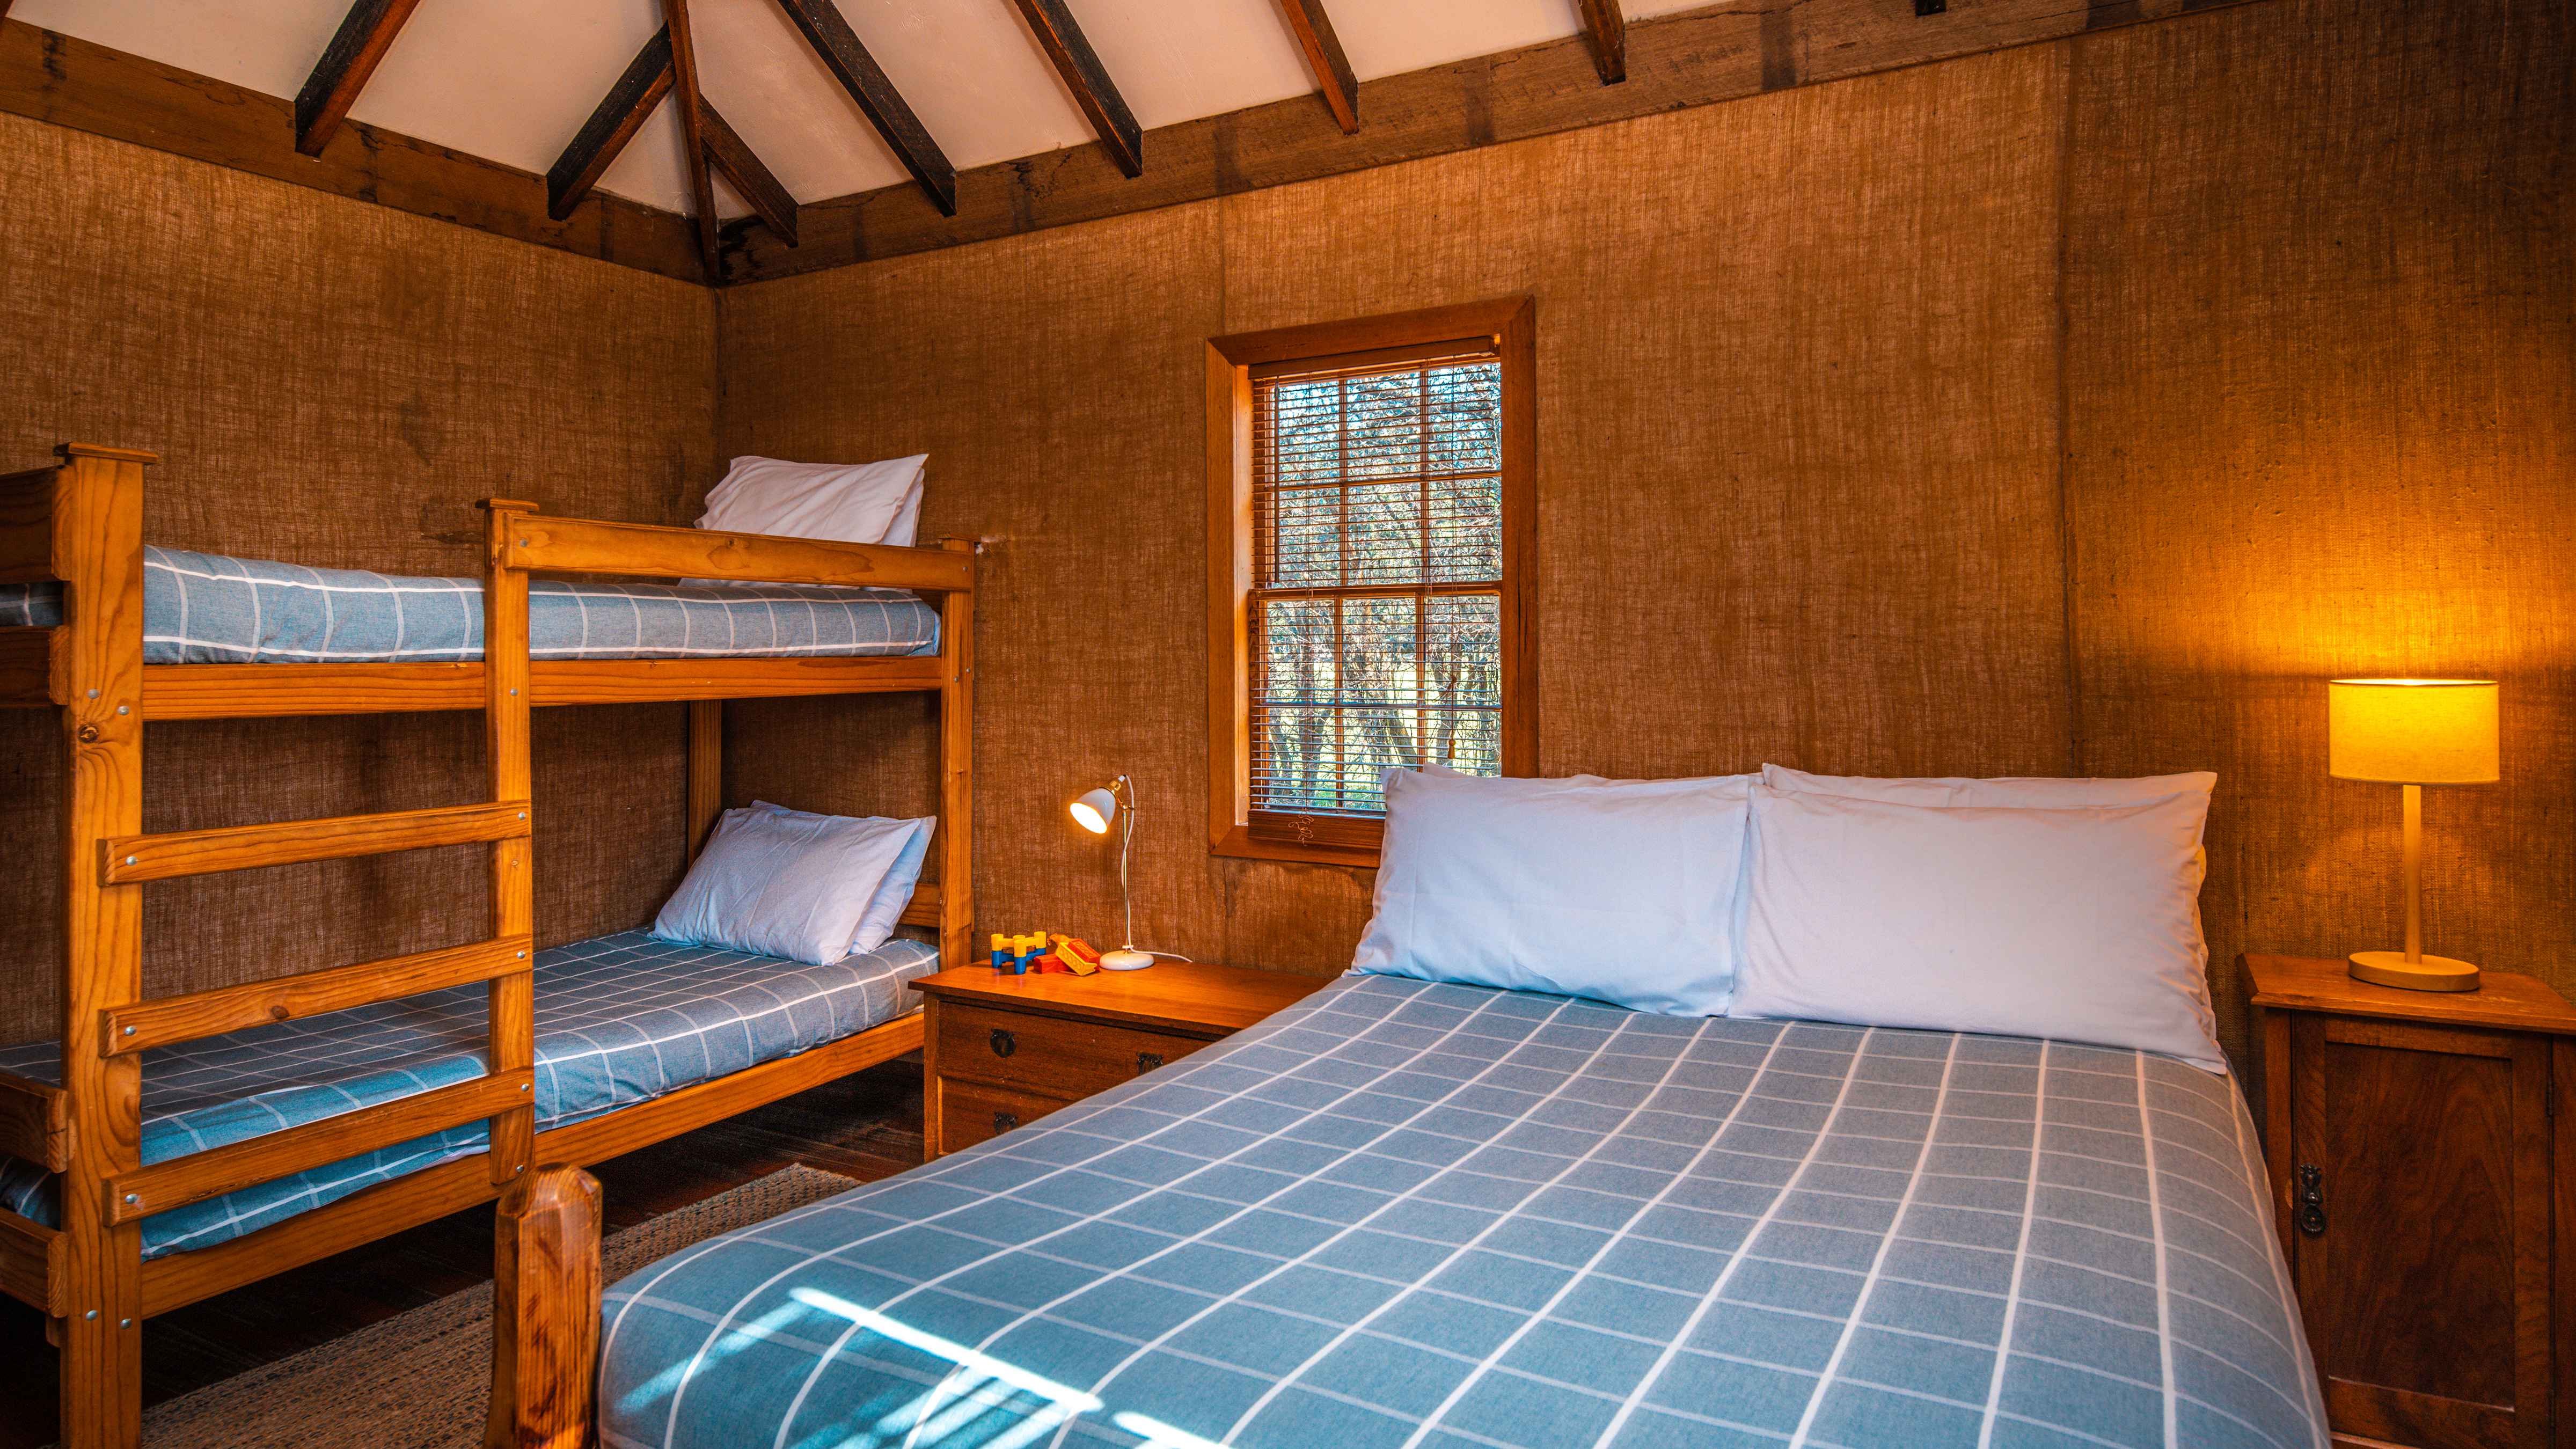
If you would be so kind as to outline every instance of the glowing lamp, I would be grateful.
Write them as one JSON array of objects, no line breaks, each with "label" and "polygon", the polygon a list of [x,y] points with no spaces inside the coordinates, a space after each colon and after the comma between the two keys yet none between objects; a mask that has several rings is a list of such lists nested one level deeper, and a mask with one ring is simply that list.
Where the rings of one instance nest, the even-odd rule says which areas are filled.
[{"label": "glowing lamp", "polygon": [[[1106,835],[1113,821],[1121,821],[1119,871],[1125,927],[1125,944],[1119,949],[1103,952],[1100,964],[1104,969],[1116,971],[1136,970],[1153,964],[1155,954],[1139,950],[1133,946],[1132,899],[1129,889],[1129,858],[1135,814],[1135,793],[1132,779],[1122,774],[1105,786],[1088,790],[1067,803],[1070,816],[1082,830],[1097,835]],[[1119,798],[1122,791],[1126,797],[1123,809]]]},{"label": "glowing lamp", "polygon": [[2455,992],[2477,989],[2479,968],[2467,962],[2421,952],[2421,786],[2494,783],[2499,777],[2498,689],[2493,681],[2425,679],[2346,679],[2329,681],[2329,774],[2335,778],[2403,786],[2403,886],[2406,906],[2404,951],[2368,951],[2351,954],[2349,971],[2356,979],[2403,989]]}]

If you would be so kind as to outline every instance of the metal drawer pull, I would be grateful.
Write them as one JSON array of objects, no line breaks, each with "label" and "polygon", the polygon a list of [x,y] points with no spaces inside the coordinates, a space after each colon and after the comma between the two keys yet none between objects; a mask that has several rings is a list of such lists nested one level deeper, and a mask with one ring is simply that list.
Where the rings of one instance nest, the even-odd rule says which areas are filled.
[{"label": "metal drawer pull", "polygon": [[1158,1052],[1139,1052],[1137,1056],[1137,1068],[1140,1073],[1159,1068],[1164,1065],[1164,1057]]},{"label": "metal drawer pull", "polygon": [[2297,1170],[2298,1189],[2294,1219],[2299,1231],[2310,1237],[2322,1237],[2327,1225],[2321,1181],[2321,1169],[2312,1165],[2300,1165]]},{"label": "metal drawer pull", "polygon": [[1016,1042],[1013,1034],[1009,1029],[995,1028],[990,1033],[990,1047],[997,1056],[1008,1058],[1016,1052]]},{"label": "metal drawer pull", "polygon": [[1005,1111],[996,1111],[993,1118],[995,1131],[999,1133],[1015,1129],[1020,1123],[1016,1114]]}]

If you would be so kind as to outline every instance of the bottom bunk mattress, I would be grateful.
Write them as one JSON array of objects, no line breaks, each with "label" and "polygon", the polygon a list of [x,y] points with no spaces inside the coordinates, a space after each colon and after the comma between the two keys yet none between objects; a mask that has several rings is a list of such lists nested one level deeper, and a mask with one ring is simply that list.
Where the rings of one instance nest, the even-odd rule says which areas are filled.
[{"label": "bottom bunk mattress", "polygon": [[[905,938],[827,966],[658,940],[636,930],[539,952],[534,970],[536,1118],[539,1130],[566,1125],[854,1034],[917,1008],[905,983],[937,969],[935,947]],[[141,1161],[150,1164],[467,1080],[485,1072],[485,988],[474,985],[243,1031],[143,1054]],[[479,1122],[143,1219],[143,1252],[149,1258],[232,1239],[397,1176],[480,1150],[487,1128]],[[49,1175],[34,1165],[0,1156],[0,1205],[50,1224],[58,1219]],[[0,1069],[58,1082],[59,1046],[46,1042],[0,1049]]]},{"label": "bottom bunk mattress", "polygon": [[[394,576],[146,547],[144,574],[144,660],[150,664],[417,662],[480,660],[483,646],[483,591],[480,579]],[[537,659],[881,656],[936,653],[939,610],[904,591],[794,584],[688,586],[625,581],[539,579],[529,583],[530,656]],[[0,585],[0,626],[54,627],[64,621],[61,583]]]},{"label": "bottom bunk mattress", "polygon": [[2252,1125],[2233,1081],[2161,1056],[2016,1038],[1640,1014],[1585,1001],[1355,975],[1220,1045],[968,1151],[677,1254],[614,1285],[605,1298],[600,1424],[610,1446],[1017,1445],[1461,1446],[2049,1445],[2323,1446],[2323,1412],[2269,1211]]}]

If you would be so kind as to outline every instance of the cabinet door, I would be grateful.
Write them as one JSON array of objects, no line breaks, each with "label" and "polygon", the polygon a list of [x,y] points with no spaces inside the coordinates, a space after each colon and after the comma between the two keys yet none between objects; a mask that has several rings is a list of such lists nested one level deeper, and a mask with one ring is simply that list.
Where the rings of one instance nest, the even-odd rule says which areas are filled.
[{"label": "cabinet door", "polygon": [[2549,1442],[2550,1129],[2546,1038],[2304,1014],[2295,1027],[2294,1141],[2289,1189],[2298,1287],[2336,1431],[2427,1449],[2545,1449]]}]

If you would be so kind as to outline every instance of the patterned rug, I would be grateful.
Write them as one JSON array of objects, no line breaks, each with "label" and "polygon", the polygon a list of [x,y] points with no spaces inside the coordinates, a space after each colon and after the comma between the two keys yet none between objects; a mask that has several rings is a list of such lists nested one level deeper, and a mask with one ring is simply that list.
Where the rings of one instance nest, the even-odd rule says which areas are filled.
[{"label": "patterned rug", "polygon": [[[143,1437],[151,1449],[338,1449],[362,1443],[376,1449],[471,1449],[480,1444],[488,1390],[491,1288],[487,1283],[384,1320],[330,1342],[146,1410]],[[859,1184],[849,1178],[799,1165],[611,1235],[603,1246],[603,1283],[615,1280],[685,1246],[849,1190]]]}]

